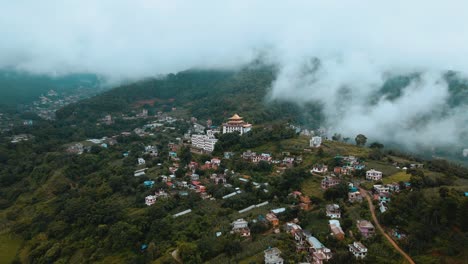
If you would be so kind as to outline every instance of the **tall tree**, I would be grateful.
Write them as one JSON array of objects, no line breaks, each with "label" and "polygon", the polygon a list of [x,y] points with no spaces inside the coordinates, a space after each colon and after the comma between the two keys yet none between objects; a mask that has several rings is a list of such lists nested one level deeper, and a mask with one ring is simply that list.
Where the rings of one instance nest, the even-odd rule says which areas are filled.
[{"label": "tall tree", "polygon": [[360,146],[364,146],[365,145],[367,141],[367,137],[366,136],[362,134],[358,134],[355,139],[356,145]]}]

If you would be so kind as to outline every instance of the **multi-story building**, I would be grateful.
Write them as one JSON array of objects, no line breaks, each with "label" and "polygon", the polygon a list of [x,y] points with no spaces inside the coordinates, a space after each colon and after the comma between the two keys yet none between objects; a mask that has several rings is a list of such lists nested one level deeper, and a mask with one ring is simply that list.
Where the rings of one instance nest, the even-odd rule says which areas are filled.
[{"label": "multi-story building", "polygon": [[215,145],[218,140],[212,136],[204,135],[192,135],[191,139],[192,145],[192,146],[197,148],[202,149],[208,152],[212,152],[214,149]]},{"label": "multi-story building", "polygon": [[377,181],[382,179],[382,174],[383,176],[382,172],[372,169],[366,172],[366,179],[369,180]]},{"label": "multi-story building", "polygon": [[353,244],[349,244],[349,251],[357,258],[364,258],[367,254],[367,248],[360,242],[354,242]]},{"label": "multi-story building", "polygon": [[223,123],[222,126],[223,130],[223,134],[227,133],[238,132],[241,134],[241,135],[250,131],[252,127],[252,125],[244,121],[243,118],[236,114],[235,115],[231,117],[227,123]]}]

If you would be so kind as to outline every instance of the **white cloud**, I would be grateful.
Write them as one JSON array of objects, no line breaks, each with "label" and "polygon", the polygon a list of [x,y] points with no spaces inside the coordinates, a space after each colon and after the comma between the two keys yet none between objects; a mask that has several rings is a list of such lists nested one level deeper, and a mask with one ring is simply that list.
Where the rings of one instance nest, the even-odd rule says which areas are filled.
[{"label": "white cloud", "polygon": [[[468,2],[455,0],[449,1],[340,1],[336,0],[300,1],[208,1],[108,0],[96,1],[92,0],[48,1],[19,0],[3,2],[0,7],[0,67],[8,66],[37,73],[93,72],[112,78],[139,78],[152,75],[179,71],[195,67],[233,67],[249,62],[260,49],[268,48],[271,60],[281,65],[279,75],[273,87],[272,96],[301,102],[317,100],[325,103],[325,112],[331,125],[342,133],[364,132],[378,139],[384,137],[394,139],[408,136],[415,144],[425,141],[455,144],[460,130],[468,130],[463,108],[454,109],[443,119],[434,119],[417,129],[408,129],[408,124],[417,115],[430,115],[434,109],[444,108],[447,88],[440,80],[440,73],[446,70],[457,70],[464,74],[468,73],[468,33],[465,20]],[[369,97],[382,85],[388,74],[427,72],[419,83],[413,83],[406,91],[405,97],[392,101],[381,99],[376,105],[368,106]],[[322,65],[317,75],[303,74],[303,66],[312,57],[320,58]],[[337,94],[343,91],[343,86],[352,91],[352,95],[340,98]],[[441,138],[438,132],[443,124],[445,137]]]}]

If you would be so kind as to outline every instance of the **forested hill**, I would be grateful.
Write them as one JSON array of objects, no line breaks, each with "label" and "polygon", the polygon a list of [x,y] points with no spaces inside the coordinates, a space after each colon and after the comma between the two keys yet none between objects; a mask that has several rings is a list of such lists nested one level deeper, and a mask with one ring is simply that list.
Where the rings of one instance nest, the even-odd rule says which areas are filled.
[{"label": "forested hill", "polygon": [[320,107],[312,104],[302,108],[292,103],[276,102],[269,102],[265,99],[274,79],[274,69],[270,67],[259,67],[257,68],[245,68],[239,71],[191,70],[168,75],[163,78],[153,78],[115,88],[97,96],[66,107],[57,113],[57,117],[61,120],[66,120],[78,122],[84,120],[94,120],[108,113],[114,114],[127,112],[134,108],[139,101],[150,100],[155,105],[147,106],[163,111],[169,111],[174,107],[185,110],[192,116],[203,119],[210,118],[217,124],[234,112],[242,113],[248,120],[258,123],[280,119],[287,120],[291,119],[300,123],[306,123],[312,126],[317,125],[321,120]]},{"label": "forested hill", "polygon": [[62,91],[67,89],[83,87],[94,88],[98,87],[100,82],[99,78],[93,74],[73,74],[57,77],[51,77],[47,75],[41,75],[31,74],[9,70],[0,70],[0,106],[15,106],[19,104],[27,104],[37,99],[41,94],[45,94],[49,90],[53,89],[54,90]]}]

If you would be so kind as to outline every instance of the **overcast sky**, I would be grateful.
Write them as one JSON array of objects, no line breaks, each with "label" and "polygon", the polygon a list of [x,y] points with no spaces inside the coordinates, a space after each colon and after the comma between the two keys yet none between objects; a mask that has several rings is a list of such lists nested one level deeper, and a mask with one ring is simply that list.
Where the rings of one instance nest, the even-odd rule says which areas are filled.
[{"label": "overcast sky", "polygon": [[[405,136],[418,143],[432,140],[438,132],[437,127],[443,121],[449,130],[444,137],[435,140],[456,144],[460,131],[466,131],[465,107],[456,109],[448,117],[430,122],[419,131],[405,130],[415,117],[429,115],[435,107],[443,108],[448,95],[447,88],[439,75],[445,70],[458,70],[465,76],[468,72],[468,1],[379,1],[371,0],[349,1],[241,1],[220,1],[80,0],[57,1],[13,0],[0,3],[0,67],[10,67],[36,73],[62,74],[72,72],[88,72],[100,74],[114,79],[142,77],[200,67],[210,68],[233,67],[247,63],[261,52],[268,51],[269,59],[282,67],[273,88],[272,97],[300,102],[319,100],[325,103],[327,118],[335,130],[353,133],[361,131],[379,138],[398,139]],[[365,100],[383,83],[388,74],[415,72],[425,72],[423,80],[410,86],[401,100],[391,102],[382,98],[376,106],[369,108]],[[319,76],[302,76],[301,70],[309,57],[318,57],[324,62]],[[333,99],[345,85],[354,92],[346,112],[338,108],[340,99]],[[403,131],[401,135],[390,131],[396,127]],[[415,99],[419,104],[413,106]]]}]

